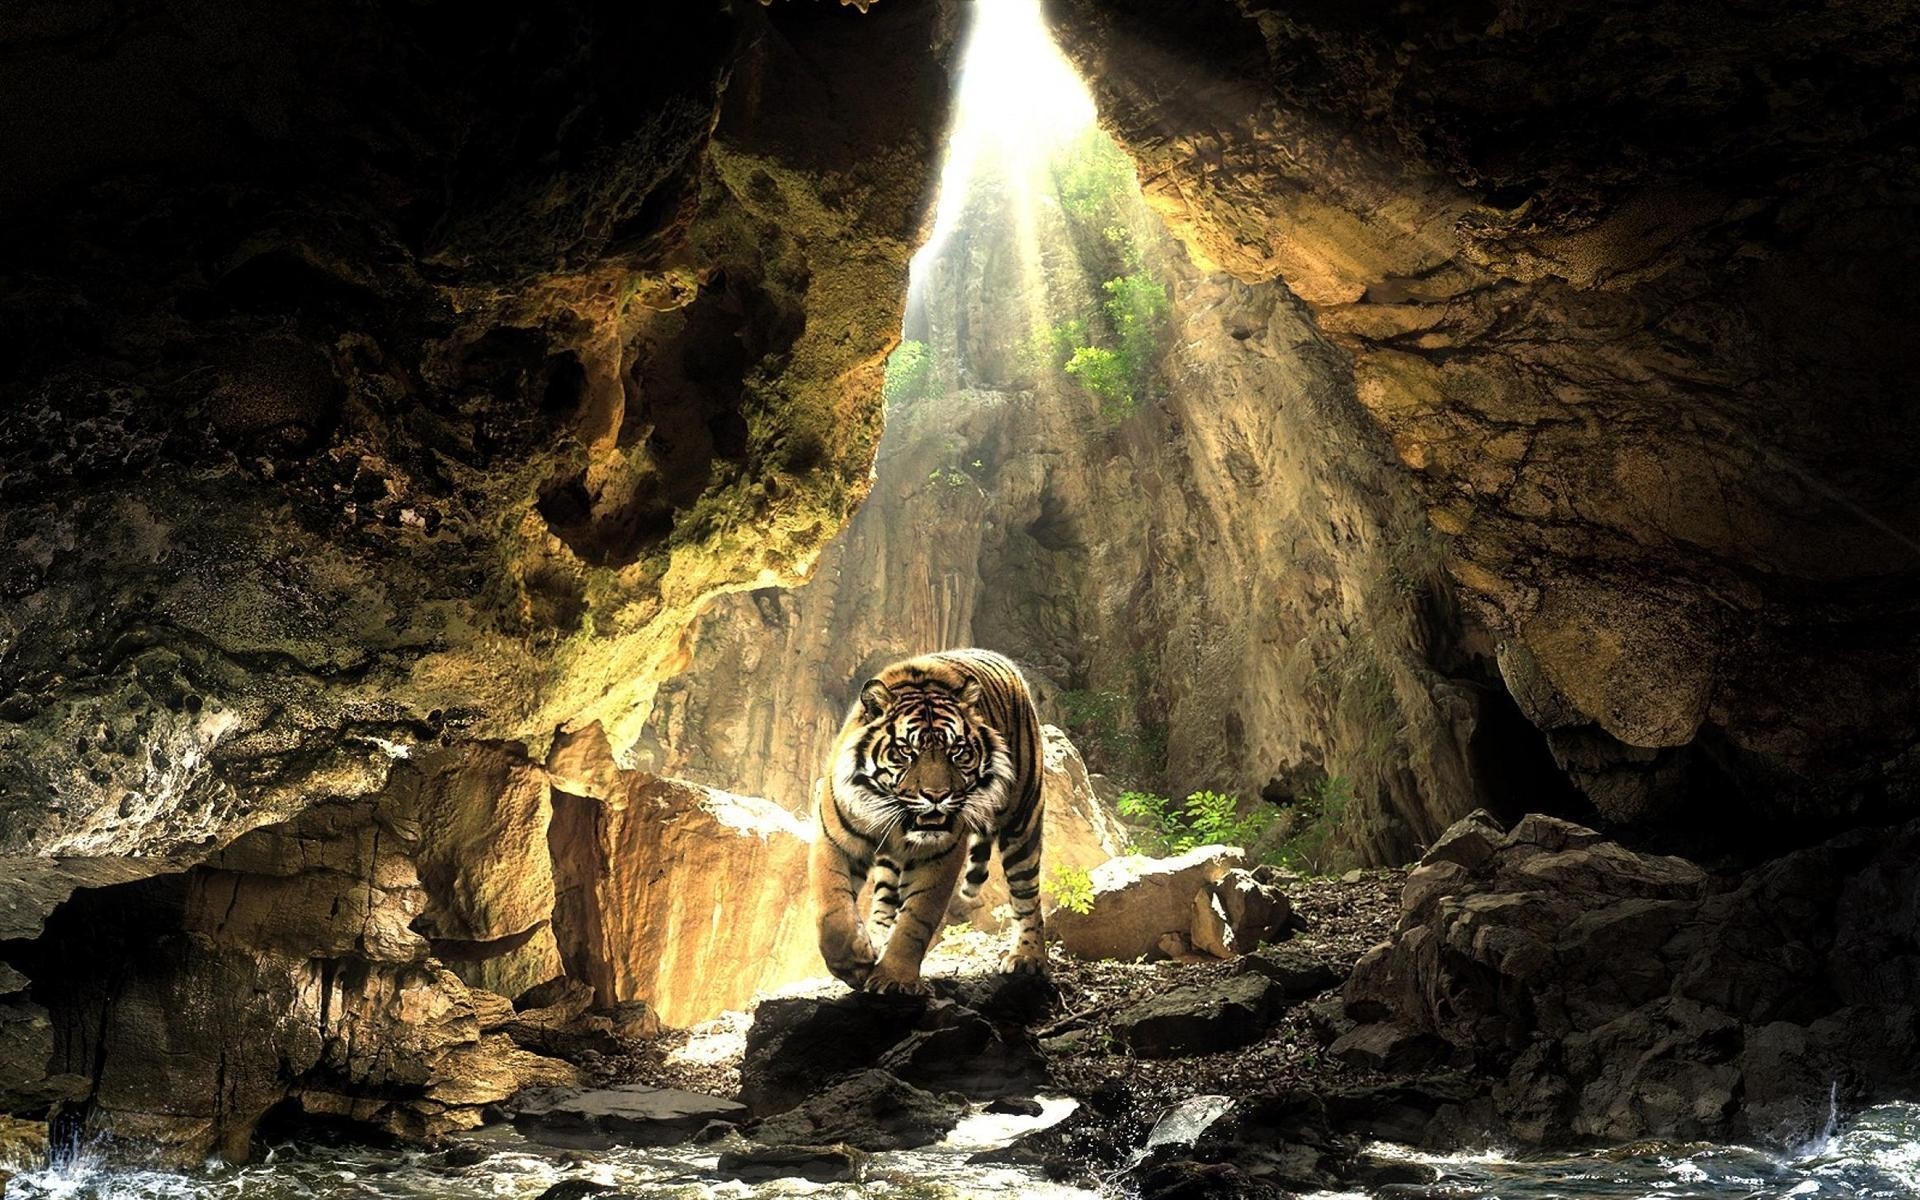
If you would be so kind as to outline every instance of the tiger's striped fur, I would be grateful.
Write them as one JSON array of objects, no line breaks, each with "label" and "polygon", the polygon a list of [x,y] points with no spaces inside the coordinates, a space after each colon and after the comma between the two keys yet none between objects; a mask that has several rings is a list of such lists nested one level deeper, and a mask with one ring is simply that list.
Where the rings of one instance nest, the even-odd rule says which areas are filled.
[{"label": "tiger's striped fur", "polygon": [[[1001,965],[1008,971],[1044,972],[1046,959],[1039,893],[1042,821],[1040,728],[1026,683],[1012,661],[992,652],[966,648],[895,662],[866,683],[842,728],[816,806],[817,834],[809,865],[822,955],[833,974],[856,989],[926,994],[930,989],[920,977],[921,962],[957,891],[970,898],[987,878],[989,859],[996,844],[1015,912],[1015,942]],[[862,921],[857,899],[869,879],[873,885],[869,919]]]}]

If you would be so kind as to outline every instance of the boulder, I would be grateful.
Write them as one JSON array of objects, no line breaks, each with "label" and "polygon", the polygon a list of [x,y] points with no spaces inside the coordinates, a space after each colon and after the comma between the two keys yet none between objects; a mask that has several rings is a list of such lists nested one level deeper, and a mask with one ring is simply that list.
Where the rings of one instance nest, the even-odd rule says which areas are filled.
[{"label": "boulder", "polygon": [[716,1174],[750,1183],[797,1178],[817,1183],[854,1182],[865,1169],[867,1154],[846,1145],[823,1146],[789,1145],[771,1146],[740,1142],[721,1150],[716,1165]]},{"label": "boulder", "polygon": [[1451,1049],[1444,1040],[1433,1035],[1387,1022],[1359,1025],[1335,1040],[1329,1049],[1331,1055],[1351,1064],[1375,1071],[1397,1073],[1421,1069],[1443,1060]]},{"label": "boulder", "polygon": [[550,1145],[581,1149],[603,1149],[613,1145],[660,1146],[688,1141],[712,1120],[737,1121],[746,1115],[745,1106],[730,1100],[682,1090],[633,1085],[583,1091],[546,1091],[522,1098],[514,1105],[514,1127],[531,1139]]},{"label": "boulder", "polygon": [[909,1149],[932,1144],[950,1132],[967,1110],[964,1101],[944,1099],[905,1082],[883,1070],[867,1070],[847,1078],[794,1108],[762,1120],[750,1130],[754,1138],[769,1145],[815,1146],[842,1143],[867,1151]]},{"label": "boulder", "polygon": [[1291,1005],[1312,998],[1341,982],[1342,973],[1304,948],[1288,946],[1264,946],[1250,952],[1235,963],[1235,971],[1260,975],[1274,982],[1278,999]]},{"label": "boulder", "polygon": [[1142,1057],[1176,1057],[1213,1053],[1244,1046],[1258,1039],[1266,1030],[1275,1008],[1276,987],[1273,981],[1253,973],[1174,988],[1123,1009],[1112,1019],[1113,1034],[1133,1053]]},{"label": "boulder", "polygon": [[1291,922],[1292,910],[1285,893],[1277,886],[1260,881],[1252,872],[1237,868],[1206,884],[1194,895],[1190,941],[1196,949],[1219,958],[1231,958],[1284,935]]},{"label": "boulder", "polygon": [[1083,959],[1111,958],[1129,960],[1161,956],[1160,940],[1169,933],[1186,937],[1193,924],[1194,897],[1206,886],[1242,864],[1245,855],[1238,848],[1206,845],[1172,858],[1156,859],[1136,855],[1113,859],[1090,871],[1094,896],[1088,913],[1059,910],[1049,923],[1052,936],[1067,953]]},{"label": "boulder", "polygon": [[1016,1024],[995,1021],[954,1001],[858,993],[827,1000],[803,998],[765,1000],[758,1006],[746,1039],[740,1097],[755,1114],[766,1115],[786,1110],[816,1095],[835,1080],[878,1067],[920,1087],[958,1091],[976,1098],[1028,1093],[1045,1080],[1044,1062],[1030,1036]]},{"label": "boulder", "polygon": [[624,771],[614,795],[605,799],[555,791],[551,844],[558,886],[555,925],[562,933],[561,952],[569,975],[592,985],[601,1009],[626,1001],[646,1001],[667,1025],[684,1026],[749,1003],[755,994],[826,973],[819,957],[811,907],[794,899],[805,874],[811,833],[803,823],[769,801]]}]

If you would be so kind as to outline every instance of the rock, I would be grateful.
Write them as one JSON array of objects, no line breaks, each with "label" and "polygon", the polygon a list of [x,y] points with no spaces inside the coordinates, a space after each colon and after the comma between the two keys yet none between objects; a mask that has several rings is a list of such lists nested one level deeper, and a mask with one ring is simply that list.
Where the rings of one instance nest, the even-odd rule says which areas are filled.
[{"label": "rock", "polygon": [[721,1176],[753,1183],[779,1179],[799,1178],[818,1183],[851,1182],[858,1180],[865,1168],[867,1156],[859,1150],[846,1146],[814,1146],[792,1145],[771,1146],[742,1144],[728,1147],[719,1154],[716,1170]]},{"label": "rock", "polygon": [[965,1114],[965,1103],[953,1103],[908,1084],[883,1070],[867,1070],[845,1079],[795,1107],[760,1121],[751,1129],[752,1137],[766,1144],[810,1146],[841,1143],[867,1151],[917,1148],[941,1140]]},{"label": "rock", "polygon": [[998,1024],[952,1001],[857,993],[828,1001],[810,998],[763,1000],[748,1031],[741,1072],[741,1098],[757,1116],[775,1113],[800,1104],[834,1081],[878,1066],[919,1087],[958,1091],[977,1098],[1030,1092],[1044,1080],[1044,1063],[1027,1033],[1016,1025]]},{"label": "rock", "polygon": [[1283,1003],[1290,1004],[1310,999],[1340,982],[1342,977],[1335,969],[1304,948],[1288,946],[1265,946],[1248,953],[1235,964],[1235,971],[1260,975],[1274,982],[1278,999]]},{"label": "rock", "polygon": [[616,1186],[587,1179],[568,1179],[559,1181],[540,1193],[536,1200],[585,1200],[589,1197],[605,1197],[611,1199],[619,1194]]},{"label": "rock", "polygon": [[1444,834],[1432,843],[1420,860],[1421,865],[1451,864],[1470,872],[1476,871],[1490,859],[1506,837],[1505,832],[1485,809],[1474,811],[1448,827]]},{"label": "rock", "polygon": [[1491,1086],[1491,1106],[1512,1134],[1523,1141],[1786,1138],[1826,1113],[1831,1084],[1842,1080],[1840,1102],[1901,1094],[1912,1038],[1905,999],[1916,976],[1905,900],[1920,883],[1920,824],[1858,832],[1759,865],[1734,878],[1715,879],[1685,860],[1639,853],[1566,821],[1530,815],[1492,844],[1478,816],[1436,844],[1446,851],[1409,875],[1397,934],[1359,960],[1343,991],[1345,1017],[1357,1027],[1340,1032],[1331,1052],[1376,1070],[1405,1071],[1430,1063],[1470,1060]]},{"label": "rock", "polygon": [[[49,1128],[47,1123],[0,1114],[0,1177],[25,1169],[32,1169],[42,1165],[47,1161],[49,1149]],[[0,1178],[0,1189],[4,1189],[4,1178]]]},{"label": "rock", "polygon": [[1005,1097],[989,1102],[984,1109],[987,1113],[1028,1117],[1037,1117],[1042,1115],[1044,1109],[1038,1100],[1024,1097]]},{"label": "rock", "polygon": [[1112,1026],[1115,1036],[1132,1052],[1143,1057],[1177,1057],[1218,1052],[1249,1044],[1264,1034],[1273,1011],[1276,989],[1273,982],[1261,975],[1249,974],[1175,988],[1127,1007],[1114,1016]]},{"label": "rock", "polygon": [[662,1146],[688,1141],[712,1121],[736,1121],[747,1115],[745,1106],[733,1101],[681,1090],[640,1085],[627,1085],[608,1088],[568,1092],[547,1091],[523,1098],[514,1105],[514,1126],[522,1133],[545,1144],[582,1149],[603,1149],[613,1145]]},{"label": "rock", "polygon": [[616,795],[621,787],[621,771],[601,722],[593,721],[578,729],[557,733],[550,745],[544,767],[551,787],[575,796],[608,799]]},{"label": "rock", "polygon": [[810,831],[796,819],[764,800],[628,772],[617,795],[605,800],[556,792],[552,844],[559,889],[555,918],[568,975],[591,984],[603,1009],[625,1001],[645,1001],[666,1024],[685,1026],[728,1008],[744,1007],[755,994],[823,973],[810,906],[794,903],[794,881],[805,879]]},{"label": "rock", "polygon": [[1421,1069],[1443,1061],[1451,1048],[1439,1037],[1384,1022],[1358,1026],[1335,1040],[1329,1049],[1330,1054],[1344,1061],[1373,1071],[1399,1073]]},{"label": "rock", "polygon": [[1291,905],[1281,888],[1261,882],[1248,870],[1230,870],[1217,880],[1206,884],[1195,894],[1191,940],[1195,948],[1219,958],[1231,958],[1284,935],[1291,921]]},{"label": "rock", "polygon": [[1172,932],[1185,936],[1192,927],[1194,895],[1239,865],[1245,856],[1236,848],[1209,845],[1167,860],[1132,856],[1112,860],[1091,871],[1094,894],[1091,909],[1085,914],[1063,911],[1056,913],[1049,928],[1064,951],[1081,958],[1134,960],[1159,955],[1161,938]]}]

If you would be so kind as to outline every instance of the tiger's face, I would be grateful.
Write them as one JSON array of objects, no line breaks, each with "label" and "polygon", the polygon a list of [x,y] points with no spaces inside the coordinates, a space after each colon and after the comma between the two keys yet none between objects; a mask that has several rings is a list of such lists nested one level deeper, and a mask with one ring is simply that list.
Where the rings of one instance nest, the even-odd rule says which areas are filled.
[{"label": "tiger's face", "polygon": [[913,844],[947,841],[963,829],[987,830],[1004,798],[1011,771],[1003,737],[979,715],[980,686],[972,681],[955,691],[933,681],[888,686],[874,679],[864,687],[860,701],[863,730],[848,745],[837,770],[842,794],[853,800],[864,823],[883,837],[899,828]]}]

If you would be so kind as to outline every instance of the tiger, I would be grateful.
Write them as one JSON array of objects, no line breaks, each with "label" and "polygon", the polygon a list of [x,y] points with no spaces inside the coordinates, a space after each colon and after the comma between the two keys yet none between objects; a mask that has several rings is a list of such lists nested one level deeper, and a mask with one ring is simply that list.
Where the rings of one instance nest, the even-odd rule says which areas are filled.
[{"label": "tiger", "polygon": [[[1007,973],[1045,973],[1047,962],[1039,891],[1043,805],[1039,722],[1027,683],[1017,667],[1003,655],[979,649],[955,649],[894,662],[863,684],[837,738],[816,802],[816,835],[810,858],[810,889],[816,902],[820,951],[832,975],[857,991],[929,995],[933,988],[921,976],[921,962],[956,893],[970,901],[987,878],[989,860],[996,844],[1015,919],[1013,941],[1000,966]],[[870,915],[862,921],[858,896],[871,879]]]}]

